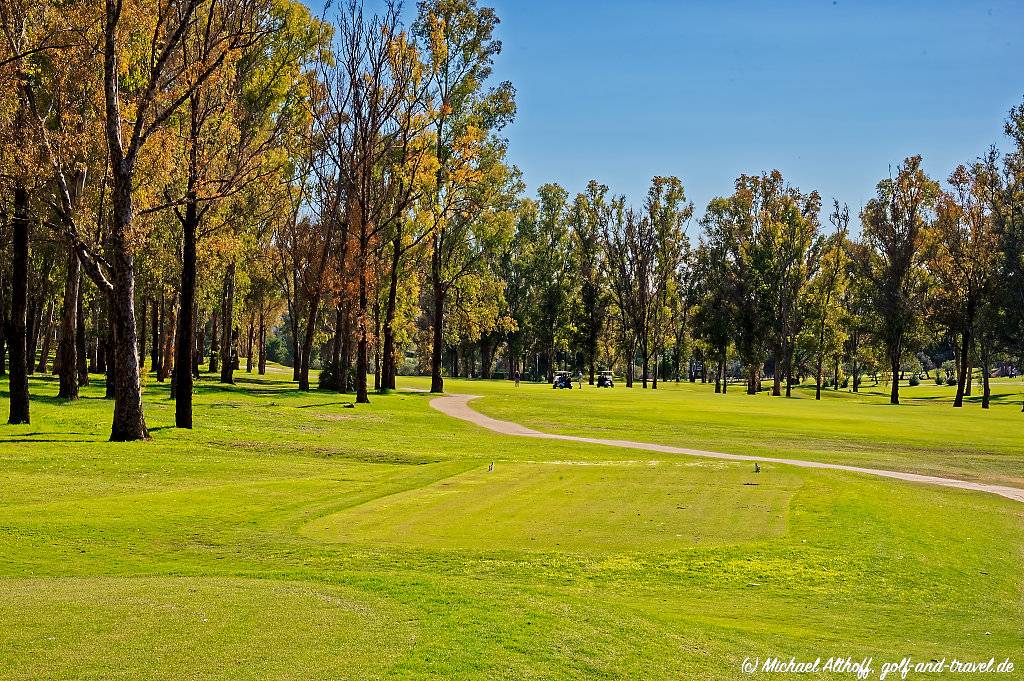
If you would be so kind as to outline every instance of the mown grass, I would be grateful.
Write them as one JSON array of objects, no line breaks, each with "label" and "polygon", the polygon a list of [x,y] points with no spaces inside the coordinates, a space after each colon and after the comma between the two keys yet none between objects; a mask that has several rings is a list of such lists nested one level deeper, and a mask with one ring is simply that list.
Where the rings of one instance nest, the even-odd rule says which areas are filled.
[{"label": "mown grass", "polygon": [[[848,474],[769,465],[755,475],[746,464],[663,456],[640,460],[638,451],[499,436],[432,411],[424,394],[374,395],[372,405],[345,409],[346,395],[297,392],[278,368],[264,380],[242,375],[234,388],[203,379],[196,398],[196,431],[176,431],[166,385],[148,382],[145,398],[153,442],[120,444],[105,443],[111,406],[95,383],[78,404],[60,403],[52,380],[33,378],[33,425],[0,428],[0,678],[640,678],[733,679],[745,655],[827,656],[1019,658],[1024,632],[1024,506],[995,496]],[[590,395],[478,382],[449,386],[450,391],[487,392],[480,406],[498,415],[545,419],[548,427],[584,428],[587,410],[633,410],[631,439],[653,439],[682,399],[716,413],[726,402],[685,390]],[[751,419],[735,426],[760,445],[780,435]],[[829,413],[860,423],[859,401],[832,398]],[[977,448],[1013,454],[996,432]],[[813,441],[819,420],[805,417],[804,435]]]},{"label": "mown grass", "polygon": [[868,386],[860,393],[826,390],[821,401],[815,401],[813,386],[799,386],[791,399],[770,396],[768,392],[747,396],[741,386],[732,386],[726,395],[715,395],[711,385],[669,382],[660,384],[658,390],[631,388],[598,389],[584,384],[583,390],[553,390],[548,385],[523,383],[518,391],[495,381],[447,381],[448,391],[483,395],[473,406],[496,418],[514,421],[548,432],[636,440],[733,453],[788,457],[924,473],[1024,487],[1024,416],[1020,408],[1021,379],[993,382],[993,406],[983,411],[976,393],[961,410],[951,407],[955,388],[925,383],[901,388],[901,406],[888,404],[888,386]]}]

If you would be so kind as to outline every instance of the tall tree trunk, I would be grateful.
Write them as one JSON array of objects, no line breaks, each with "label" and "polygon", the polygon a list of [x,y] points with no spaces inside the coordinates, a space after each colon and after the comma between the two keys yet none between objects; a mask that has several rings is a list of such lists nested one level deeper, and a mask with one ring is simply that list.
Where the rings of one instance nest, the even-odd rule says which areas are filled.
[{"label": "tall tree trunk", "polygon": [[344,312],[344,316],[339,377],[339,392],[348,392],[350,387],[349,378],[352,351],[351,344],[352,337],[351,328],[351,315],[346,305]]},{"label": "tall tree trunk", "polygon": [[104,32],[104,67],[105,131],[109,160],[111,187],[111,207],[109,221],[108,258],[112,275],[110,285],[110,316],[112,323],[115,401],[110,441],[129,441],[149,438],[144,416],[139,367],[137,332],[135,313],[135,282],[134,259],[130,242],[134,216],[133,196],[134,186],[134,167],[139,147],[133,142],[126,155],[122,142],[120,96],[118,89],[118,55],[116,28],[121,6],[107,0],[107,22]]},{"label": "tall tree trunk", "polygon": [[52,302],[48,302],[46,306],[46,310],[45,314],[42,318],[39,330],[39,334],[42,340],[42,344],[39,350],[39,357],[36,369],[39,372],[45,374],[47,369],[53,336],[53,324],[54,310]]},{"label": "tall tree trunk", "polygon": [[154,365],[154,370],[158,381],[163,382],[166,377],[166,367],[168,363],[168,359],[165,354],[166,342],[167,310],[167,302],[163,291],[161,291],[159,302],[159,307],[155,320],[157,324],[157,334],[154,338],[155,344],[156,361]]},{"label": "tall tree trunk", "polygon": [[860,384],[861,374],[861,369],[859,361],[859,333],[855,331],[851,334],[852,345],[851,343],[851,361],[852,383],[852,393],[858,393]]},{"label": "tall tree trunk", "polygon": [[206,323],[203,316],[200,311],[197,302],[194,308],[193,317],[193,327],[196,338],[192,353],[192,371],[193,381],[197,380],[201,377],[200,366],[204,357],[206,329]]},{"label": "tall tree trunk", "polygon": [[[127,244],[127,224],[112,229],[114,245],[112,256],[114,273],[114,289],[112,297],[114,379],[115,383],[115,404],[110,440],[115,441],[129,441],[149,438],[143,411],[134,307],[135,292],[134,261]],[[125,199],[115,193],[115,214],[124,209]],[[131,206],[129,198],[127,214],[131,216]]]},{"label": "tall tree trunk", "polygon": [[7,375],[6,353],[7,345],[7,336],[10,324],[9,313],[6,303],[7,293],[7,281],[6,272],[0,272],[0,375]]},{"label": "tall tree trunk", "polygon": [[722,379],[722,394],[727,394],[728,382],[727,351],[727,347],[723,347],[721,350],[721,358],[720,363]]},{"label": "tall tree trunk", "polygon": [[969,325],[961,335],[961,344],[958,354],[957,388],[953,406],[957,408],[962,407],[965,395],[969,394],[966,389],[967,383],[967,377],[970,372],[968,366],[969,349],[972,341],[972,334]]},{"label": "tall tree trunk", "polygon": [[990,384],[991,364],[991,358],[988,344],[983,334],[981,341],[982,378],[983,386],[982,409],[989,409],[991,396]]},{"label": "tall tree trunk", "polygon": [[158,374],[160,363],[160,317],[162,305],[162,292],[159,307],[158,302],[155,298],[151,300],[151,306],[152,314],[150,334],[150,361],[151,359],[150,371]]},{"label": "tall tree trunk", "polygon": [[13,235],[12,292],[11,319],[7,335],[11,363],[9,375],[10,397],[8,424],[30,424],[30,402],[28,378],[27,300],[28,289],[29,233],[29,197],[24,182],[18,181],[14,187],[12,227]]},{"label": "tall tree trunk", "polygon": [[649,356],[646,341],[642,340],[640,343],[640,349],[642,361],[642,389],[646,389],[648,386],[649,360]]},{"label": "tall tree trunk", "polygon": [[290,341],[292,353],[292,369],[293,381],[299,382],[301,373],[301,356],[300,329],[301,307],[297,299],[294,307],[289,309],[289,325],[291,328],[291,337]]},{"label": "tall tree trunk", "polygon": [[211,339],[208,369],[208,373],[219,373],[220,341],[219,306],[216,306],[211,315]]},{"label": "tall tree trunk", "polygon": [[968,397],[972,396],[973,388],[973,371],[974,367],[973,362],[973,346],[970,346],[966,353],[966,381],[964,395]]},{"label": "tall tree trunk", "polygon": [[394,325],[397,300],[397,292],[401,259],[401,230],[397,230],[393,241],[389,277],[389,286],[386,304],[383,332],[383,351],[382,383],[384,389],[395,389],[396,385],[397,361],[394,344]]},{"label": "tall tree trunk", "polygon": [[147,297],[141,298],[141,316],[139,322],[138,337],[139,335],[139,365],[141,374],[145,374],[145,362],[147,334],[147,312],[149,308]]},{"label": "tall tree trunk", "polygon": [[791,342],[787,347],[785,367],[786,397],[789,398],[792,396],[793,372],[794,348]]},{"label": "tall tree trunk", "polygon": [[820,349],[817,355],[815,378],[816,383],[815,400],[821,400],[821,389],[823,366],[823,358]]},{"label": "tall tree trunk", "polygon": [[233,319],[236,263],[232,260],[225,269],[222,295],[221,326],[221,360],[220,383],[234,384],[233,374],[234,368],[236,338]]},{"label": "tall tree trunk", "polygon": [[[359,311],[357,320],[358,338],[357,342],[356,383],[356,403],[369,403],[367,387],[367,377],[369,366],[368,343],[368,295],[366,275],[366,267],[359,267]],[[365,253],[362,254],[361,262],[365,262]]]},{"label": "tall tree trunk", "polygon": [[58,397],[69,400],[77,400],[79,396],[78,355],[77,333],[80,277],[80,262],[74,248],[68,248],[67,268],[61,324],[62,322],[61,338],[58,353],[60,372],[59,390]]},{"label": "tall tree trunk", "polygon": [[431,384],[430,393],[441,393],[444,389],[444,384],[442,376],[442,361],[444,312],[445,292],[435,273],[433,288],[433,299],[434,307],[432,320],[433,324],[433,337],[431,361]]},{"label": "tall tree trunk", "polygon": [[92,341],[90,345],[91,349],[90,364],[89,373],[95,373],[106,374],[106,355],[104,347],[104,340],[106,337],[108,326],[101,301],[97,301],[93,308],[93,327],[94,331]]},{"label": "tall tree trunk", "polygon": [[373,342],[374,372],[374,389],[379,391],[381,388],[382,369],[381,344],[381,311],[379,301],[374,306],[374,316],[375,332]]},{"label": "tall tree trunk", "polygon": [[781,396],[781,374],[785,361],[785,345],[783,342],[776,351],[774,357],[773,383],[771,396]]},{"label": "tall tree trunk", "polygon": [[635,368],[636,340],[635,337],[630,339],[627,352],[626,383],[626,388],[632,388],[635,376]]},{"label": "tall tree trunk", "polygon": [[108,304],[108,309],[104,319],[106,326],[106,332],[103,338],[102,357],[103,355],[103,364],[105,371],[105,399],[110,399],[112,400],[116,398],[116,365],[114,359],[114,337],[115,331],[111,312]]},{"label": "tall tree trunk", "polygon": [[299,389],[307,392],[310,388],[309,380],[310,362],[313,344],[313,340],[318,319],[320,304],[320,294],[316,293],[311,298],[309,304],[308,319],[301,348],[300,356],[297,360],[299,365]]},{"label": "tall tree trunk", "polygon": [[266,332],[265,313],[262,306],[259,312],[259,327],[258,336],[259,340],[258,357],[258,375],[265,375],[266,371]]},{"label": "tall tree trunk", "polygon": [[344,305],[340,297],[335,309],[335,322],[334,337],[331,346],[331,369],[333,376],[331,388],[338,392],[343,392],[343,382],[341,374],[341,354],[344,341],[344,328],[345,314]]},{"label": "tall tree trunk", "polygon": [[159,301],[159,308],[154,308],[154,321],[155,325],[153,335],[153,349],[154,357],[152,369],[157,376],[159,381],[163,382],[165,374],[164,371],[165,355],[163,354],[166,319],[166,304],[164,292],[161,290]]},{"label": "tall tree trunk", "polygon": [[85,278],[79,273],[78,297],[76,307],[76,329],[75,334],[78,382],[80,387],[89,385],[90,379],[88,368],[85,316],[84,291]]},{"label": "tall tree trunk", "polygon": [[193,358],[196,293],[197,259],[197,236],[199,224],[198,206],[194,195],[190,194],[182,224],[183,231],[182,252],[182,266],[180,284],[181,309],[178,317],[175,365],[177,369],[173,389],[175,401],[175,428],[189,429],[193,428]]},{"label": "tall tree trunk", "polygon": [[661,354],[660,349],[656,346],[653,354],[654,370],[652,380],[652,389],[657,389],[661,364]]},{"label": "tall tree trunk", "polygon": [[33,375],[36,370],[36,360],[38,345],[39,330],[42,324],[42,310],[43,306],[41,298],[41,292],[34,296],[30,294],[27,310],[27,315],[26,336],[27,340],[26,357],[26,370],[28,375]]},{"label": "tall tree trunk", "polygon": [[164,338],[162,339],[163,349],[161,353],[163,357],[162,366],[162,374],[161,381],[171,375],[172,381],[170,395],[172,399],[176,397],[174,388],[176,384],[173,377],[176,365],[175,351],[176,347],[175,338],[178,332],[176,324],[177,308],[177,294],[174,295],[166,308],[167,318]]},{"label": "tall tree trunk", "polygon": [[899,378],[900,362],[902,355],[902,344],[898,343],[896,347],[890,353],[890,367],[892,372],[891,379],[890,404],[895,405],[899,405]]},{"label": "tall tree trunk", "polygon": [[247,330],[247,351],[246,372],[251,374],[253,369],[254,351],[255,319],[256,318],[250,315]]},{"label": "tall tree trunk", "polygon": [[[299,353],[295,358],[295,363],[298,368],[297,377],[299,384],[299,390],[309,391],[309,375],[313,341],[316,329],[321,305],[322,293],[322,287],[317,286],[308,304],[308,320],[301,348],[296,340],[295,348]],[[317,272],[317,281],[322,280],[331,254],[331,248],[334,238],[334,230],[336,226],[336,221],[332,219],[320,255],[319,266]],[[337,260],[343,268],[347,260],[348,232],[348,221],[342,223],[342,228],[339,240],[340,244]],[[296,285],[296,298],[298,301],[298,289]],[[295,329],[297,333],[298,327],[296,322]]]}]

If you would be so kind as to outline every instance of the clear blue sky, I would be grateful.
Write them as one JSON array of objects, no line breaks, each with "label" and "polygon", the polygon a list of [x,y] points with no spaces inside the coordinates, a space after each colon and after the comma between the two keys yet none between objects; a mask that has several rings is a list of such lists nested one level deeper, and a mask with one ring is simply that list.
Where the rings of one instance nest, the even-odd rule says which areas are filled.
[{"label": "clear blue sky", "polygon": [[1002,123],[1008,109],[1024,100],[1024,1],[901,2],[830,0],[740,2],[645,0],[479,0],[496,8],[502,22],[498,32],[505,48],[495,64],[495,78],[512,80],[517,90],[518,118],[508,132],[511,160],[522,169],[530,191],[545,182],[559,182],[575,194],[593,177],[640,204],[651,176],[666,173],[681,177],[700,214],[710,197],[730,192],[736,175],[778,168],[791,183],[820,191],[827,204],[834,197],[849,203],[853,213],[872,195],[875,183],[906,155],[921,153],[930,174],[944,179],[956,164],[971,160],[1002,139]]}]

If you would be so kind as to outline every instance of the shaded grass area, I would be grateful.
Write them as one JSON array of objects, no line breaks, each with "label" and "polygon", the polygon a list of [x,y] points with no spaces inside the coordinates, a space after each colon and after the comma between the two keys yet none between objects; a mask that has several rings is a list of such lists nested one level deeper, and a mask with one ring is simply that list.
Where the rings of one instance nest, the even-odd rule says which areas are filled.
[{"label": "shaded grass area", "polygon": [[752,397],[734,385],[726,395],[714,394],[712,385],[663,382],[657,390],[635,388],[552,390],[548,385],[523,383],[518,391],[499,381],[447,380],[448,391],[483,395],[472,405],[486,414],[548,432],[643,441],[732,453],[787,457],[930,474],[1024,487],[1024,414],[1020,413],[1019,395],[1024,386],[1019,379],[994,381],[992,390],[997,397],[990,410],[982,410],[976,396],[962,409],[952,408],[954,388],[929,384],[902,388],[902,405],[889,405],[886,386],[868,386],[860,393],[825,390],[821,401],[814,401],[813,385],[796,388],[793,398],[772,397],[766,391]]},{"label": "shaded grass area", "polygon": [[[236,387],[222,387],[204,378],[196,397],[196,431],[176,431],[166,385],[149,382],[145,396],[152,443],[106,444],[111,405],[94,384],[78,404],[60,404],[52,381],[33,378],[33,425],[0,430],[0,678],[735,678],[745,655],[870,655],[899,658],[1018,656],[1024,633],[1024,506],[995,496],[767,464],[755,475],[746,464],[662,456],[638,461],[638,452],[573,443],[505,438],[444,416],[427,407],[428,396],[398,393],[373,397],[372,405],[346,410],[344,395],[297,392],[278,368],[266,380],[243,376]],[[535,388],[517,395],[505,384],[474,383],[466,392],[490,391],[482,406],[584,397]],[[657,429],[661,416],[634,391],[634,417]],[[626,399],[624,390],[600,399]],[[582,416],[563,412],[567,424]]]}]

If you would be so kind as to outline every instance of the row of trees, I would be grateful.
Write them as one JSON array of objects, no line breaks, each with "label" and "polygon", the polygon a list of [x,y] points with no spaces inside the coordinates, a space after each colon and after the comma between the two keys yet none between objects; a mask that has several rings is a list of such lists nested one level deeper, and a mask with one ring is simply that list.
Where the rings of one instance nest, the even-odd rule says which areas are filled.
[{"label": "row of trees", "polygon": [[642,209],[636,211],[595,181],[571,201],[559,185],[542,185],[535,200],[521,201],[515,231],[495,276],[503,281],[508,331],[480,345],[505,341],[510,372],[522,371],[527,354],[536,362],[523,372],[550,377],[555,367],[588,371],[592,384],[596,366],[620,368],[630,387],[637,369],[644,388],[665,378],[714,380],[717,391],[726,392],[732,367],[741,366],[749,394],[761,391],[763,375],[770,374],[772,395],[790,395],[794,384],[807,377],[814,379],[818,399],[825,383],[837,388],[843,378],[858,392],[865,375],[888,374],[893,405],[899,403],[900,381],[909,370],[913,381],[948,354],[953,356],[957,408],[971,392],[972,375],[980,368],[983,408],[990,406],[990,378],[997,363],[1011,372],[1024,354],[1024,308],[1021,296],[1024,187],[1024,105],[1011,110],[1005,129],[1014,148],[1003,156],[994,147],[975,162],[957,167],[943,185],[924,174],[921,157],[908,158],[877,186],[877,192],[860,213],[860,229],[852,232],[850,210],[837,202],[824,211],[818,194],[787,185],[779,171],[737,178],[732,194],[712,199],[699,221],[695,243],[686,234],[694,212],[677,177],[654,177]]},{"label": "row of trees", "polygon": [[4,346],[10,354],[11,424],[30,421],[27,373],[33,368],[38,339],[60,338],[55,369],[61,376],[61,397],[74,400],[89,370],[77,370],[91,351],[94,369],[105,369],[114,406],[111,440],[148,438],[141,398],[148,310],[152,353],[150,368],[160,380],[171,377],[177,427],[191,427],[193,383],[206,351],[222,382],[233,383],[240,346],[261,353],[282,318],[295,380],[306,390],[317,353],[335,389],[355,388],[358,402],[368,401],[367,374],[375,352],[379,385],[394,386],[396,347],[409,343],[412,299],[428,290],[438,390],[448,313],[481,289],[482,260],[510,222],[519,183],[517,170],[507,164],[501,130],[515,113],[514,91],[508,82],[489,86],[491,62],[502,46],[493,36],[498,17],[472,0],[420,2],[414,23],[403,26],[400,5],[389,3],[375,15],[349,0],[328,20],[289,0],[106,0],[102,3],[4,0],[0,9],[4,42],[0,55],[4,245],[12,264],[3,285]]},{"label": "row of trees", "polygon": [[760,372],[767,361],[773,368],[773,395],[779,395],[783,381],[788,395],[796,371],[815,377],[819,399],[825,367],[833,365],[832,384],[837,386],[841,367],[848,372],[856,392],[866,369],[880,364],[890,373],[890,402],[899,404],[900,377],[923,350],[949,345],[956,360],[957,391],[954,406],[961,407],[975,366],[980,366],[985,409],[991,400],[989,381],[997,355],[1013,363],[1024,354],[1020,297],[1024,139],[1024,107],[1013,108],[1006,129],[1017,148],[1003,157],[994,148],[974,163],[957,167],[948,179],[946,190],[923,172],[919,155],[905,160],[891,177],[878,183],[876,195],[860,212],[860,235],[851,236],[849,210],[835,202],[829,217],[830,231],[818,227],[819,199],[783,185],[779,174],[739,178],[734,195],[712,201],[702,222],[704,230],[697,252],[696,332],[716,354],[721,368],[731,343],[748,372],[747,391],[760,390]]},{"label": "row of trees", "polygon": [[823,229],[821,198],[787,184],[778,172],[738,178],[732,194],[711,200],[691,241],[694,210],[678,177],[655,177],[639,209],[594,180],[576,197],[557,184],[544,185],[529,199],[500,135],[516,113],[512,84],[492,81],[497,15],[474,0],[421,0],[409,26],[395,3],[370,14],[355,0],[318,19],[294,0],[133,0],[75,1],[1,0],[0,225],[5,266],[0,273],[0,371],[10,372],[10,423],[30,421],[28,373],[52,369],[60,376],[60,397],[73,401],[91,373],[103,372],[114,406],[111,440],[147,438],[141,393],[147,374],[171,382],[178,427],[191,428],[194,383],[205,371],[231,384],[244,356],[247,370],[265,371],[267,355],[290,365],[299,388],[306,391],[318,366],[320,386],[369,399],[370,389],[391,390],[401,369],[431,373],[431,390],[442,391],[444,375],[551,375],[557,369],[617,368],[646,387],[667,379],[713,380],[723,392],[738,362],[753,393],[770,374],[776,396],[805,376],[837,386],[842,371],[859,387],[862,375],[887,366],[896,403],[900,376],[920,350],[951,343],[956,355],[959,406],[977,364],[986,384],[993,362],[1021,353],[1024,107],[1013,109],[1006,129],[1016,147],[955,170],[944,187],[924,175],[919,157],[905,160],[860,214],[860,235],[851,234],[849,210],[835,202]]}]

